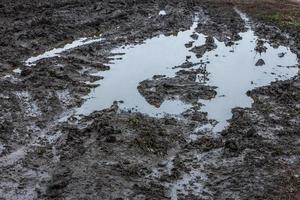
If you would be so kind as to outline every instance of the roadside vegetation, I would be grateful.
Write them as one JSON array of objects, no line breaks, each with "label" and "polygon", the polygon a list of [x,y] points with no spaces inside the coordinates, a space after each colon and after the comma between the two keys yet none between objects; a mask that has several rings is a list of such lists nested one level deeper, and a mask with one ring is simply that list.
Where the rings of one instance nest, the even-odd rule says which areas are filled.
[{"label": "roadside vegetation", "polygon": [[281,1],[277,0],[257,0],[253,1],[244,1],[240,3],[241,2],[238,3],[240,7],[246,10],[254,16],[261,20],[263,20],[272,23],[281,27],[282,28],[299,28],[300,26],[300,4],[295,2],[285,0]]}]

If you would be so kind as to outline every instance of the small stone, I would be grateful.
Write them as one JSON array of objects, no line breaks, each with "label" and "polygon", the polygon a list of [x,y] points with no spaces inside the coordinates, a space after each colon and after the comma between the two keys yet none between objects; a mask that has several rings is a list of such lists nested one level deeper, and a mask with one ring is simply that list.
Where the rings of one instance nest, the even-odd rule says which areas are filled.
[{"label": "small stone", "polygon": [[225,41],[225,46],[230,46],[234,45],[234,42],[230,40],[229,41]]},{"label": "small stone", "polygon": [[165,167],[166,166],[168,162],[166,161],[162,161],[158,163],[158,167]]},{"label": "small stone", "polygon": [[187,48],[191,48],[193,45],[194,41],[191,41],[185,44],[186,49]]},{"label": "small stone", "polygon": [[194,33],[190,36],[193,40],[196,40],[200,37],[195,33]]},{"label": "small stone", "polygon": [[283,58],[284,57],[286,53],[282,53],[284,52],[280,53],[279,52],[278,57]]},{"label": "small stone", "polygon": [[20,75],[24,77],[25,76],[27,76],[31,74],[32,72],[32,70],[28,68],[26,68],[22,70]]},{"label": "small stone", "polygon": [[259,59],[256,63],[255,65],[257,66],[261,66],[265,65],[265,63],[263,59]]}]

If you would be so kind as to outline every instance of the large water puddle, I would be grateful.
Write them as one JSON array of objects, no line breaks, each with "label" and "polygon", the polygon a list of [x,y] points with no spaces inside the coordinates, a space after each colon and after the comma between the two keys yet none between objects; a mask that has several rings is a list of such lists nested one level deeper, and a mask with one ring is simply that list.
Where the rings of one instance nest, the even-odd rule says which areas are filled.
[{"label": "large water puddle", "polygon": [[[248,30],[239,35],[243,38],[231,46],[226,46],[225,44],[214,39],[217,48],[204,54],[201,58],[197,58],[195,54],[190,51],[194,46],[200,46],[205,44],[206,35],[196,33],[199,37],[195,42],[190,36],[195,33],[198,22],[197,17],[189,30],[180,32],[176,35],[166,36],[162,35],[146,40],[142,44],[131,46],[123,46],[112,51],[115,59],[110,65],[111,70],[94,74],[96,76],[103,76],[104,79],[94,83],[101,85],[95,88],[86,98],[85,102],[81,107],[76,109],[76,114],[82,114],[87,115],[95,111],[104,109],[110,107],[114,101],[120,101],[124,103],[119,104],[121,109],[128,109],[141,112],[153,116],[162,116],[166,114],[178,116],[192,106],[181,101],[177,98],[170,100],[165,100],[159,108],[149,104],[141,94],[136,89],[140,82],[151,78],[155,75],[165,75],[168,77],[174,77],[176,72],[181,69],[174,69],[173,67],[183,64],[188,56],[190,57],[189,61],[194,63],[207,62],[206,70],[209,73],[208,80],[205,84],[212,86],[217,86],[217,96],[210,100],[201,100],[198,102],[203,104],[201,111],[207,112],[209,118],[218,121],[218,124],[213,126],[207,126],[215,132],[223,130],[228,124],[227,120],[232,116],[231,109],[237,107],[250,107],[253,101],[245,93],[253,88],[267,85],[276,80],[285,80],[294,76],[298,73],[297,60],[297,56],[291,52],[289,48],[281,46],[277,48],[273,47],[265,41],[266,52],[259,54],[255,51],[256,44],[258,39],[249,25],[249,19],[241,13],[238,14],[245,20]],[[35,64],[38,60],[59,56],[62,52],[84,45],[101,41],[102,37],[95,37],[93,38],[82,38],[64,46],[63,48],[57,48],[35,57],[31,57],[26,61],[26,65],[31,66]],[[261,66],[256,66],[256,62],[260,59],[264,59],[265,64]],[[184,45],[192,41],[194,42],[192,47],[188,48]],[[193,69],[200,68],[197,64]],[[164,11],[159,14],[163,15]]]},{"label": "large water puddle", "polygon": [[[165,114],[171,114],[178,115],[187,109],[192,106],[177,100],[167,100],[158,108],[147,103],[145,99],[138,92],[137,87],[142,80],[151,79],[153,75],[165,75],[169,77],[175,76],[176,70],[171,68],[185,62],[187,56],[191,56],[190,61],[196,63],[200,60],[209,61],[207,68],[209,75],[207,85],[217,86],[217,97],[210,100],[200,100],[204,105],[202,111],[208,112],[208,118],[217,120],[219,123],[214,127],[214,131],[221,131],[229,123],[226,121],[232,117],[231,109],[235,107],[250,107],[253,101],[245,93],[253,88],[267,85],[276,80],[286,80],[296,75],[298,71],[297,64],[297,56],[291,52],[289,48],[281,46],[274,48],[265,42],[266,52],[259,54],[255,51],[257,38],[254,33],[248,25],[248,31],[240,33],[241,39],[235,45],[228,47],[222,42],[215,40],[217,47],[215,50],[205,53],[202,58],[198,58],[184,45],[192,40],[190,36],[194,31],[197,26],[197,19],[189,30],[177,33],[179,35],[167,36],[161,35],[157,37],[146,40],[143,44],[123,47],[113,50],[121,59],[114,60],[114,63],[110,64],[111,70],[94,75],[100,75],[105,77],[96,83],[101,85],[94,89],[87,98],[86,102],[77,111],[78,114],[89,114],[94,111],[103,109],[111,106],[114,101],[124,101],[120,105],[122,109],[135,109],[140,112],[155,116]],[[198,46],[204,44],[206,35],[198,34],[199,38],[192,44]],[[259,59],[263,59],[266,64],[262,66],[255,65]],[[248,18],[241,13],[241,17],[248,23]],[[283,52],[285,56],[278,56]],[[119,54],[124,52],[124,56]]]},{"label": "large water puddle", "polygon": [[[113,101],[124,101],[124,103],[119,105],[124,109],[136,109],[140,112],[155,116],[163,114],[179,114],[186,110],[189,106],[178,100],[167,100],[158,108],[149,104],[138,92],[137,87],[141,81],[151,78],[154,75],[164,75],[171,77],[175,75],[176,70],[172,69],[173,66],[179,65],[186,61],[186,55],[192,55],[184,45],[191,39],[190,37],[197,25],[196,21],[188,31],[180,32],[175,36],[161,36],[146,40],[143,44],[132,46],[121,47],[112,51],[113,54],[125,53],[123,56],[118,56],[123,59],[115,59],[113,64],[110,65],[111,70],[98,73],[105,78],[95,83],[100,84],[88,97],[87,101],[78,109],[78,113],[83,114],[88,114],[96,110],[100,110],[111,106]],[[199,40],[200,43],[204,41]]]}]

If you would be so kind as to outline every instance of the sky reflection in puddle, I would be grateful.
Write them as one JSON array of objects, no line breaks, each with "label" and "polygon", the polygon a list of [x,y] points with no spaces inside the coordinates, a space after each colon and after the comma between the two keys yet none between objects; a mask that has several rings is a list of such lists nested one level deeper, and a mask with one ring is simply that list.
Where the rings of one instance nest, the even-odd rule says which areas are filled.
[{"label": "sky reflection in puddle", "polygon": [[[96,88],[87,96],[87,100],[81,107],[77,109],[77,114],[83,114],[87,115],[94,111],[104,109],[110,107],[114,101],[125,101],[120,106],[124,109],[128,109],[133,108],[140,112],[148,114],[152,116],[160,116],[164,114],[169,114],[178,115],[192,106],[177,100],[167,100],[158,108],[148,104],[144,98],[138,92],[137,87],[142,80],[151,79],[153,75],[165,75],[168,77],[173,77],[178,69],[172,69],[172,67],[180,65],[185,62],[187,56],[191,56],[190,62],[199,62],[195,55],[191,52],[184,45],[192,40],[190,36],[194,31],[198,22],[194,22],[191,28],[187,31],[179,32],[177,36],[160,36],[145,40],[143,44],[122,48],[115,49],[112,53],[126,53],[120,57],[123,59],[117,59],[110,65],[111,69],[105,72],[99,72],[99,75],[104,76],[104,79],[97,82],[100,86]],[[222,42],[215,40],[217,47],[215,50],[205,53],[201,60],[210,62],[206,68],[209,73],[207,85],[217,86],[217,94],[216,98],[209,100],[200,100],[204,105],[201,110],[208,113],[209,119],[214,119],[219,122],[214,128],[215,133],[222,130],[228,125],[227,120],[232,117],[231,109],[237,107],[250,107],[253,101],[245,93],[253,88],[267,85],[276,80],[286,80],[296,75],[298,71],[297,67],[288,67],[298,65],[297,56],[290,51],[290,49],[282,46],[275,48],[266,43],[267,51],[259,55],[255,50],[257,37],[255,36],[254,31],[250,28],[245,32],[240,34],[242,39],[232,46],[228,47]],[[205,44],[205,36],[202,34],[198,34],[199,37],[192,46]],[[265,65],[261,66],[255,66],[255,64],[260,57],[265,61]],[[279,57],[278,53],[285,53],[285,57]],[[246,22],[248,19],[243,15],[241,15]]]}]

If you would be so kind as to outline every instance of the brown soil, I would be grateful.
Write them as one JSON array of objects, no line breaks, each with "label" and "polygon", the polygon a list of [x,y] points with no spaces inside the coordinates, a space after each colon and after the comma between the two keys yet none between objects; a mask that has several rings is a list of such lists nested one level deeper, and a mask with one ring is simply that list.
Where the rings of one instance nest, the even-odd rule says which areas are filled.
[{"label": "brown soil", "polygon": [[[214,50],[213,37],[229,45],[240,39],[239,33],[245,30],[245,24],[233,7],[238,7],[250,15],[253,28],[261,40],[267,39],[272,44],[289,46],[300,58],[299,4],[288,1],[265,0],[261,1],[205,1],[195,0],[189,1],[167,0],[151,1],[91,0],[83,2],[79,0],[1,0],[0,5],[0,92],[0,199],[171,199],[175,189],[178,199],[284,199],[297,200],[300,196],[300,109],[300,82],[299,75],[290,80],[274,82],[270,85],[247,92],[254,102],[251,108],[235,108],[228,128],[217,135],[208,130],[193,131],[198,126],[216,122],[207,119],[207,114],[199,111],[198,99],[211,99],[216,95],[214,87],[207,86],[202,83],[195,83],[196,74],[201,74],[205,83],[205,67],[194,70],[189,68],[194,64],[187,62],[173,68],[180,68],[175,77],[165,77],[159,74],[152,79],[143,81],[137,89],[149,103],[158,106],[166,99],[171,99],[178,95],[183,102],[192,103],[193,107],[177,118],[167,116],[160,118],[152,117],[136,112],[120,110],[117,102],[112,103],[112,107],[104,110],[95,112],[88,116],[71,116],[64,122],[58,121],[83,103],[83,97],[89,93],[94,86],[85,82],[93,82],[103,77],[91,76],[91,73],[109,70],[108,63],[112,61],[110,52],[113,48],[128,44],[137,44],[148,38],[162,34],[170,35],[190,27],[195,12],[200,12],[206,23],[200,22],[195,31],[209,35],[206,44],[193,50],[201,57],[203,52]],[[23,64],[28,57],[62,45],[81,37],[87,37],[101,34],[106,38],[98,44],[91,44],[67,51],[58,57],[39,61],[36,66],[29,68]],[[169,13],[162,17],[157,15],[162,8]],[[22,70],[20,74],[11,72],[18,67]],[[175,188],[184,180],[189,180],[180,188]]]}]

